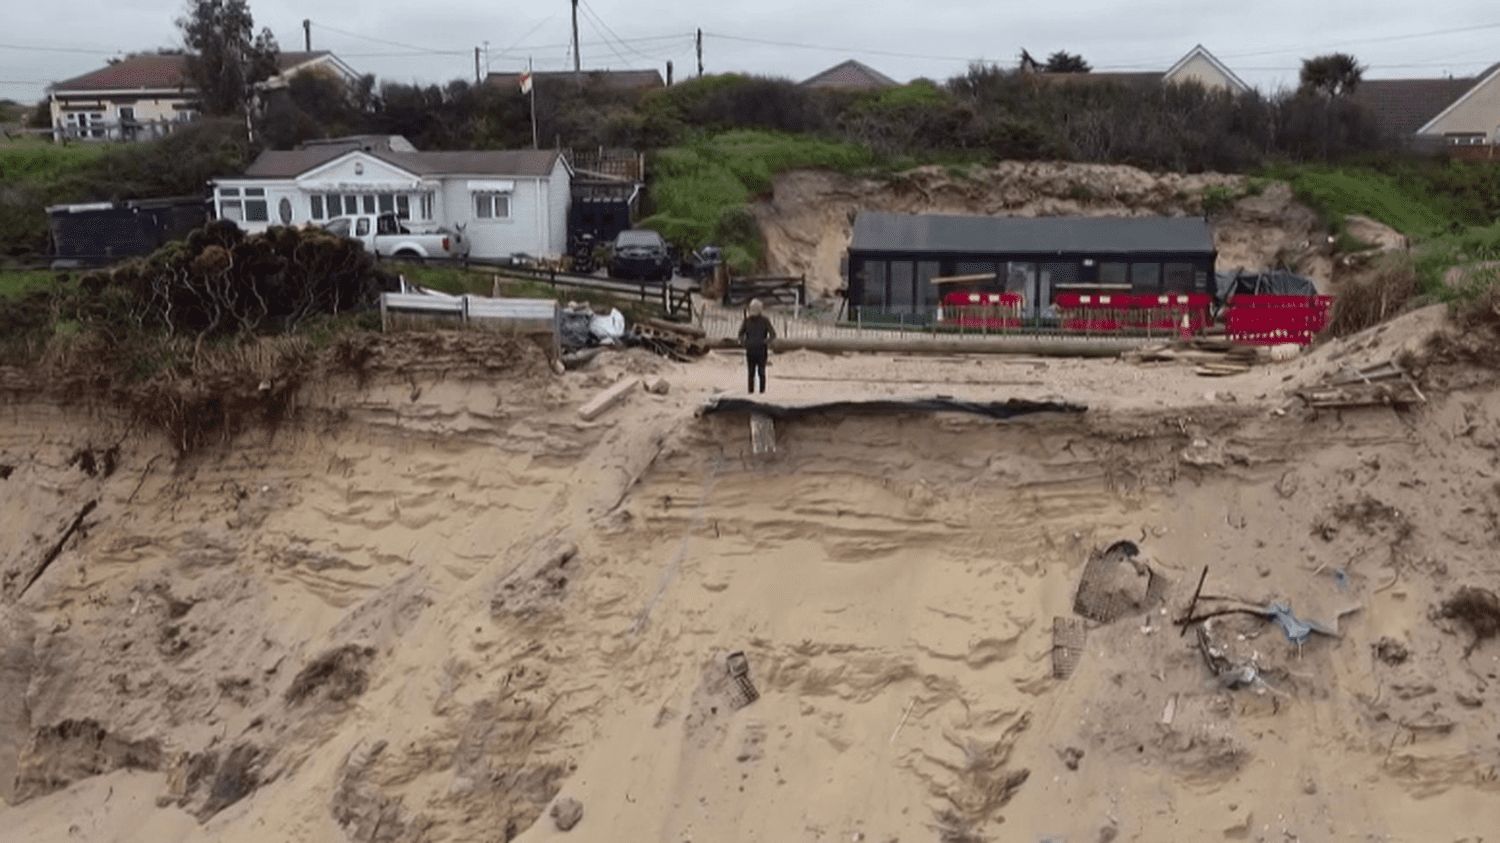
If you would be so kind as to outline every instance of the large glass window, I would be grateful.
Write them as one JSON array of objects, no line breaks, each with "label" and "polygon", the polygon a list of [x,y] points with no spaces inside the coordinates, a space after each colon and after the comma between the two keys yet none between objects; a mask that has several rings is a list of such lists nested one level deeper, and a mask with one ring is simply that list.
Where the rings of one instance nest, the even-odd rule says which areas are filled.
[{"label": "large glass window", "polygon": [[376,197],[372,194],[362,195],[363,213],[372,215],[376,213]]},{"label": "large glass window", "polygon": [[245,188],[244,219],[253,222],[264,222],[269,220],[268,206],[265,196],[265,188]]},{"label": "large glass window", "polygon": [[1039,270],[1037,296],[1037,308],[1046,308],[1050,306],[1059,286],[1076,284],[1081,276],[1080,265],[1075,262],[1054,262],[1041,264]]},{"label": "large glass window", "polygon": [[[434,195],[430,192],[420,193],[420,219],[425,220],[430,220],[434,219]],[[405,201],[407,197],[400,197],[401,201]]]},{"label": "large glass window", "polygon": [[917,271],[919,304],[925,309],[935,308],[940,302],[941,290],[931,283],[933,278],[940,276],[941,272],[940,262],[932,261],[917,262]]},{"label": "large glass window", "polygon": [[870,308],[883,310],[886,305],[887,264],[883,261],[866,261],[863,265],[864,280],[863,285],[863,305]]},{"label": "large glass window", "polygon": [[1125,262],[1100,262],[1098,269],[1098,283],[1102,285],[1124,285],[1129,283],[1128,266]]},{"label": "large glass window", "polygon": [[1190,293],[1194,291],[1194,268],[1191,263],[1181,262],[1173,262],[1164,264],[1163,288],[1165,292],[1174,293]]},{"label": "large glass window", "polygon": [[892,261],[890,267],[888,310],[892,312],[907,313],[912,312],[915,301],[913,264],[909,261]]},{"label": "large glass window", "polygon": [[403,220],[411,220],[410,203],[409,196],[403,194],[396,197],[396,213],[398,217]]},{"label": "large glass window", "polygon": [[324,196],[316,194],[310,196],[311,216],[312,220],[321,220],[325,219],[324,204]]},{"label": "large glass window", "polygon": [[1131,267],[1131,284],[1133,292],[1140,294],[1147,294],[1159,292],[1160,284],[1161,264],[1156,262],[1132,262]]},{"label": "large glass window", "polygon": [[383,194],[378,197],[378,209],[380,213],[394,213],[395,205],[394,206],[395,198],[393,194]]},{"label": "large glass window", "polygon": [[221,219],[233,221],[243,221],[244,217],[240,190],[236,188],[219,188],[219,213]]}]

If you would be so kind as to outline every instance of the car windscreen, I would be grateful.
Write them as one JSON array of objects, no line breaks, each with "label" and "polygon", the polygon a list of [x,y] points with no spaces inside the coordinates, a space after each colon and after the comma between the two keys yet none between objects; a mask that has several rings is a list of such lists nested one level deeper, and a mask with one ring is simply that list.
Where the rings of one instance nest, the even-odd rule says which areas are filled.
[{"label": "car windscreen", "polygon": [[615,244],[617,248],[656,248],[661,246],[662,241],[658,233],[647,231],[627,231],[619,234]]},{"label": "car windscreen", "polygon": [[323,228],[333,234],[338,236],[345,237],[349,236],[351,220],[345,218],[339,218],[324,224]]}]

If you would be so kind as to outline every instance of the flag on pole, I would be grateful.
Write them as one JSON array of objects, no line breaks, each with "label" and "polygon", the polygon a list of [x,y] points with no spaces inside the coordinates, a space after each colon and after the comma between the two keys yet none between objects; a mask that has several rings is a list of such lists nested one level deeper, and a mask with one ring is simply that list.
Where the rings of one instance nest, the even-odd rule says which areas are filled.
[{"label": "flag on pole", "polygon": [[521,74],[519,81],[520,93],[527,94],[531,93],[533,85],[532,73],[530,69]]}]

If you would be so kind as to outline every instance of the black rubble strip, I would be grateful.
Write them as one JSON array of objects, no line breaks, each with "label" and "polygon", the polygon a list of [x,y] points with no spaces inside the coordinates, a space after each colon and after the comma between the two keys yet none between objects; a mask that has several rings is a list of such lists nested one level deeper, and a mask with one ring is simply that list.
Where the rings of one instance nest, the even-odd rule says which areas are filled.
[{"label": "black rubble strip", "polygon": [[1087,409],[1086,405],[1057,401],[1041,401],[1014,399],[998,402],[969,401],[940,396],[931,398],[852,400],[796,405],[781,405],[755,399],[723,396],[710,400],[703,409],[703,414],[732,413],[749,413],[765,415],[777,420],[792,419],[815,415],[892,414],[927,412],[961,412],[1001,419],[1039,413],[1084,413]]}]

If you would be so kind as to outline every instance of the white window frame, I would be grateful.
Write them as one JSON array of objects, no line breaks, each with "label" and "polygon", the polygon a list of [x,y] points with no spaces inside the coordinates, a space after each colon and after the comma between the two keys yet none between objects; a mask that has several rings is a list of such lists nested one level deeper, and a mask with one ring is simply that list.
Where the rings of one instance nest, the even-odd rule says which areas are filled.
[{"label": "white window frame", "polygon": [[244,221],[243,202],[240,187],[218,187],[218,215],[221,220],[240,222]]},{"label": "white window frame", "polygon": [[315,221],[321,221],[326,218],[325,211],[324,196],[321,194],[312,194],[309,196],[310,206],[310,218]]},{"label": "white window frame", "polygon": [[245,222],[270,222],[269,206],[265,188],[252,188],[248,187],[243,189],[244,199],[244,208]]},{"label": "white window frame", "polygon": [[[487,191],[472,193],[475,220],[482,222],[509,222],[512,218],[512,194],[507,192],[496,192]],[[504,199],[503,212],[500,200]]]}]

